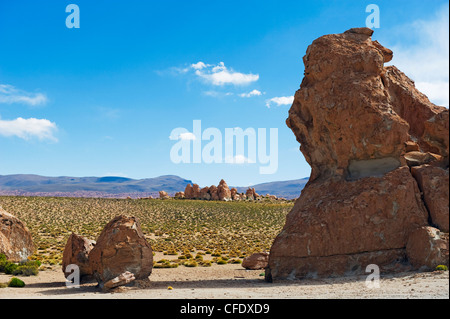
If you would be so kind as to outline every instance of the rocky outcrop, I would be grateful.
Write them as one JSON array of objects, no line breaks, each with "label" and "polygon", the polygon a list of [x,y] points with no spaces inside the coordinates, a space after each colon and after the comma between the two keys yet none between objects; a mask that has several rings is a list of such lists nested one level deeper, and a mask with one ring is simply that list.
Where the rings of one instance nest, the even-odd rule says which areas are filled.
[{"label": "rocky outcrop", "polygon": [[223,201],[227,201],[231,200],[231,192],[226,182],[222,179],[219,184],[217,188],[217,192],[218,194],[219,200]]},{"label": "rocky outcrop", "polygon": [[194,193],[193,188],[191,184],[187,184],[185,189],[184,194],[186,199],[193,199],[194,197]]},{"label": "rocky outcrop", "polygon": [[269,258],[269,253],[265,252],[260,252],[262,253],[255,253],[243,259],[242,266],[243,267],[247,269],[254,270],[264,269],[267,267]]},{"label": "rocky outcrop", "polygon": [[163,191],[159,191],[159,195],[160,199],[170,199],[170,197],[167,192]]},{"label": "rocky outcrop", "polygon": [[5,255],[8,260],[15,262],[19,262],[25,260],[34,253],[35,247],[33,243],[32,237],[30,232],[24,223],[16,217],[5,211],[0,205],[0,253]]},{"label": "rocky outcrop", "polygon": [[71,271],[66,272],[67,266],[73,264],[77,265],[79,268],[81,280],[84,277],[88,277],[92,275],[92,271],[91,266],[89,263],[89,252],[93,249],[95,245],[95,241],[90,240],[82,236],[72,233],[69,237],[64,250],[63,255],[62,265],[62,269],[66,278],[71,274]]},{"label": "rocky outcrop", "polygon": [[184,199],[185,197],[185,193],[183,192],[177,192],[176,194],[175,192],[174,198],[177,199]]},{"label": "rocky outcrop", "polygon": [[138,280],[148,279],[152,271],[153,265],[153,259],[152,248],[145,238],[140,226],[139,222],[135,217],[117,216],[106,225],[99,237],[95,246],[89,254],[89,262],[94,276],[102,288],[104,284],[126,272],[130,272]]},{"label": "rocky outcrop", "polygon": [[[367,28],[355,28],[342,33],[323,36],[313,42],[308,48],[304,59],[305,75],[300,88],[296,93],[286,122],[301,145],[300,149],[311,167],[311,177],[292,210],[287,217],[285,226],[275,240],[271,249],[266,276],[268,282],[274,278],[302,278],[308,276],[328,276],[363,273],[367,264],[377,264],[383,270],[391,269],[395,263],[404,262],[408,257],[406,248],[410,234],[416,230],[428,225],[429,205],[425,205],[420,192],[434,191],[433,187],[439,183],[424,182],[420,189],[409,168],[427,164],[447,173],[447,199],[448,195],[448,113],[445,108],[434,105],[414,87],[414,83],[394,66],[385,67],[384,63],[392,60],[393,52],[370,38],[373,31]],[[442,210],[448,221],[448,204],[437,203],[434,211]],[[445,185],[444,175],[429,171],[431,175]]]}]

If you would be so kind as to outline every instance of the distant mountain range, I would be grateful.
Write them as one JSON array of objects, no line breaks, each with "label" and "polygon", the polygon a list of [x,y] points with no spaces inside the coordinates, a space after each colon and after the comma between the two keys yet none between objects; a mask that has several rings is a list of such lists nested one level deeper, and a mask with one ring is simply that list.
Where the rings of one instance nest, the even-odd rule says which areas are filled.
[{"label": "distant mountain range", "polygon": [[[159,176],[154,178],[138,179],[111,176],[105,177],[69,177],[65,176],[57,177],[47,177],[38,175],[34,175],[16,174],[18,175],[0,175],[0,195],[58,196],[91,197],[115,197],[120,198],[129,196],[135,198],[137,197],[158,196],[158,191],[163,190],[170,194],[180,191],[184,191],[187,184],[194,184],[191,180],[184,179],[180,177],[172,175]],[[290,199],[299,197],[301,191],[309,178],[298,179],[299,180],[271,182],[254,185],[249,187],[255,188],[256,192],[262,195],[269,194]],[[248,187],[236,187],[239,192],[245,192]]]}]

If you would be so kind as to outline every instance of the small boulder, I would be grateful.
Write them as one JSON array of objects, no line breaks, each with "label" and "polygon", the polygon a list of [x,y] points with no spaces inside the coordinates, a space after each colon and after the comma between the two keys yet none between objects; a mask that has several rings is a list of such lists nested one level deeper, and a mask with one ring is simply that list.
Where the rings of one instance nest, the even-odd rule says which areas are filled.
[{"label": "small boulder", "polygon": [[185,197],[185,193],[183,192],[177,192],[174,197],[177,199],[184,199]]},{"label": "small boulder", "polygon": [[448,265],[449,261],[449,241],[448,234],[442,233],[438,229],[427,226],[419,228],[410,234],[406,248],[407,255],[410,262],[416,269],[424,268],[434,270],[439,265]]},{"label": "small boulder", "polygon": [[161,199],[169,199],[170,197],[167,192],[163,191],[159,191],[160,200]]},{"label": "small boulder", "polygon": [[117,287],[122,286],[134,281],[136,279],[134,275],[128,271],[126,271],[118,276],[106,282],[103,287],[104,290],[109,290]]},{"label": "small boulder", "polygon": [[265,252],[260,252],[262,253],[256,253],[251,255],[251,256],[244,258],[242,265],[242,267],[247,268],[245,269],[255,270],[264,269],[267,267],[269,259],[269,253]]}]

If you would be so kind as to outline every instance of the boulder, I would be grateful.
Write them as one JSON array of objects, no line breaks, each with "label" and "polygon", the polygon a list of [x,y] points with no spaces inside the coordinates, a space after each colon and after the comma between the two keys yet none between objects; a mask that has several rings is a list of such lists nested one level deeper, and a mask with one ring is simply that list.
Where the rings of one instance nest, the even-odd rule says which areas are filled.
[{"label": "boulder", "polygon": [[255,188],[252,188],[252,192],[254,199],[260,199],[261,196],[255,191]]},{"label": "boulder", "polygon": [[430,166],[429,164],[416,167],[412,167],[411,171],[418,183],[420,189],[423,194],[423,199],[427,208],[433,225],[444,232],[449,232],[449,170]]},{"label": "boulder", "polygon": [[121,286],[126,285],[132,282],[136,279],[134,275],[128,271],[127,271],[122,274],[106,282],[103,287],[104,290],[108,290]]},{"label": "boulder", "polygon": [[267,267],[269,258],[269,253],[265,252],[260,252],[262,253],[255,253],[243,259],[242,266],[243,267],[247,269],[254,270],[264,269]]},{"label": "boulder", "polygon": [[231,200],[231,192],[226,182],[222,179],[219,184],[217,188],[217,191],[219,200],[223,201],[227,201]]},{"label": "boulder", "polygon": [[185,193],[183,192],[179,192],[175,193],[174,197],[177,199],[184,199],[185,197]]},{"label": "boulder", "polygon": [[163,191],[159,191],[159,195],[160,199],[170,199],[170,197],[167,192]]},{"label": "boulder", "polygon": [[441,232],[435,228],[427,226],[419,228],[410,234],[406,248],[408,259],[413,266],[418,269],[422,268],[423,269],[434,270],[439,265],[449,265],[449,238],[448,233],[446,234]]},{"label": "boulder", "polygon": [[443,156],[445,160],[445,165],[448,166],[449,164],[449,110],[445,108],[441,108],[439,112],[427,120],[424,125],[424,131],[421,140],[424,148],[434,153],[439,154]]},{"label": "boulder", "polygon": [[0,205],[0,253],[5,255],[8,260],[15,262],[23,261],[33,254],[35,249],[33,242],[31,233],[23,222],[16,217],[5,211]]},{"label": "boulder", "polygon": [[219,200],[218,188],[214,185],[212,185],[209,189],[209,191],[211,195],[211,200]]},{"label": "boulder", "polygon": [[238,190],[235,188],[231,188],[230,191],[232,200],[235,200],[236,196],[237,194],[238,196]]},{"label": "boulder", "polygon": [[200,199],[206,200],[210,200],[211,198],[211,194],[209,192],[209,187],[205,187],[200,190]]},{"label": "boulder", "polygon": [[67,272],[66,271],[68,265],[73,264],[78,265],[80,272],[80,278],[91,276],[92,272],[91,266],[89,262],[89,254],[95,245],[95,241],[90,240],[82,236],[72,233],[69,237],[64,249],[63,256],[62,265],[62,269],[66,278],[71,274],[71,271]]},{"label": "boulder", "polygon": [[193,184],[193,199],[197,199],[201,198],[201,190],[198,184]]},{"label": "boulder", "polygon": [[411,141],[407,141],[406,143],[405,141],[405,152],[407,153],[409,152],[420,151],[420,149],[419,145],[415,142]]},{"label": "boulder", "polygon": [[99,283],[101,287],[107,282],[115,278],[128,271],[138,280],[148,279],[152,271],[153,265],[153,259],[152,248],[145,238],[140,226],[139,221],[134,217],[120,216],[114,217],[105,227],[98,238],[96,244],[89,254],[89,261],[94,277]]},{"label": "boulder", "polygon": [[443,161],[443,157],[439,155],[428,152],[424,153],[425,152],[413,151],[407,153],[403,156],[406,161],[406,162],[409,167],[420,166],[426,164],[433,164],[434,166],[438,166],[442,165]]},{"label": "boulder", "polygon": [[253,200],[255,199],[253,189],[251,188],[249,188],[247,189],[245,194],[247,199],[249,200]]},{"label": "boulder", "polygon": [[187,199],[193,199],[194,197],[194,193],[193,186],[191,184],[187,184],[187,185],[184,192],[186,200]]}]

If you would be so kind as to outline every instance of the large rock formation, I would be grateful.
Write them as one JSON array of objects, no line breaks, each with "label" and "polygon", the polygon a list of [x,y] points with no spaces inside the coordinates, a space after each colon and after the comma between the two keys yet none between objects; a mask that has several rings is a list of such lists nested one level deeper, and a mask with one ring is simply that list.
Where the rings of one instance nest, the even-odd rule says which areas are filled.
[{"label": "large rock formation", "polygon": [[[406,247],[410,233],[428,224],[430,204],[424,205],[420,192],[434,191],[438,183],[425,178],[420,190],[409,167],[427,163],[439,170],[440,174],[430,173],[444,185],[447,176],[447,202],[448,198],[448,110],[433,104],[414,87],[414,83],[394,66],[384,67],[384,63],[392,60],[393,52],[371,39],[373,31],[367,28],[350,29],[342,34],[326,35],[314,41],[308,48],[304,59],[305,75],[300,88],[297,92],[286,123],[290,127],[301,145],[300,149],[312,169],[310,179],[286,220],[286,224],[271,248],[266,280],[270,281],[274,278],[301,278],[307,276],[326,276],[363,273],[367,264],[377,264],[384,271],[397,262],[405,262],[407,257]],[[448,207],[440,203],[432,210],[439,211],[438,216],[446,215],[448,229]],[[406,154],[407,150],[424,154]]]},{"label": "large rock formation", "polygon": [[117,216],[106,225],[99,237],[95,246],[89,254],[89,262],[94,276],[101,286],[127,272],[133,274],[134,278],[138,280],[146,279],[150,276],[153,266],[153,259],[152,248],[145,238],[140,226],[139,222],[135,217]]},{"label": "large rock formation", "polygon": [[16,217],[5,211],[0,205],[0,253],[5,255],[9,261],[18,262],[25,260],[34,253],[35,247],[33,243],[31,233],[23,222]]}]

